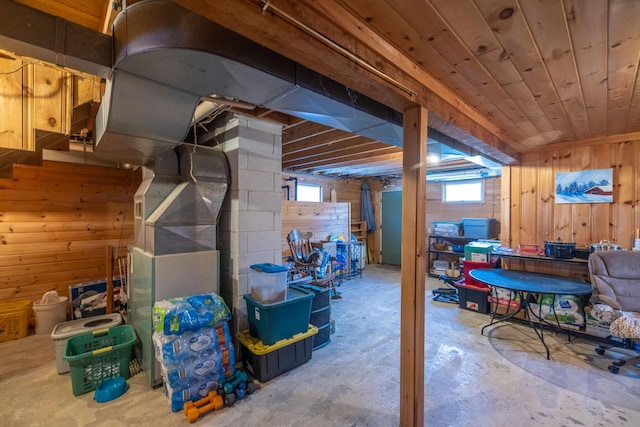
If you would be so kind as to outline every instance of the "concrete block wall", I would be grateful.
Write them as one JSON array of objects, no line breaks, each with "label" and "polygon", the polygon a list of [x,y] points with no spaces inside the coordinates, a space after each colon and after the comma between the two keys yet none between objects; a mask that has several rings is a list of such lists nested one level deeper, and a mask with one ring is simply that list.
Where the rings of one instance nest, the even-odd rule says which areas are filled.
[{"label": "concrete block wall", "polygon": [[219,223],[218,242],[221,262],[220,273],[221,277],[220,294],[226,301],[233,313],[233,318],[230,324],[233,333],[248,328],[246,307],[243,295],[250,292],[251,265],[261,263],[282,263],[281,234],[281,165],[282,149],[281,126],[253,118],[234,114],[225,117],[225,123],[215,128],[216,138],[228,158],[231,175],[230,187],[222,209]]}]

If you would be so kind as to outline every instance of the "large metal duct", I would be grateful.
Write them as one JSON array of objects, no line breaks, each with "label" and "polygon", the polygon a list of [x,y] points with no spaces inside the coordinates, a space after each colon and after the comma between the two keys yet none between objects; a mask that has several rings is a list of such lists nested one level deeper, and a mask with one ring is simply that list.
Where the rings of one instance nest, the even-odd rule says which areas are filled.
[{"label": "large metal duct", "polygon": [[[222,151],[216,148],[198,146],[183,144],[177,148],[179,163],[179,182],[144,221],[144,251],[152,255],[162,255],[203,251],[216,249],[216,227],[226,192],[228,188],[230,172],[226,157]],[[147,196],[155,196],[148,191],[146,191]],[[155,188],[152,184],[149,188]],[[149,200],[149,206],[153,201]]]},{"label": "large metal duct", "polygon": [[179,171],[178,156],[174,150],[169,150],[146,165],[142,167],[142,181],[134,197],[134,246],[144,249],[146,240],[145,236],[146,228],[145,224],[150,215],[155,211],[162,202],[175,188],[179,181]]},{"label": "large metal duct", "polygon": [[148,0],[135,3],[124,10],[114,22],[114,69],[96,123],[95,155],[125,163],[143,164],[183,141],[191,126],[196,108],[202,99],[214,95],[221,99],[228,98],[279,111],[400,146],[402,142],[401,114],[345,87],[236,34],[168,0]]}]

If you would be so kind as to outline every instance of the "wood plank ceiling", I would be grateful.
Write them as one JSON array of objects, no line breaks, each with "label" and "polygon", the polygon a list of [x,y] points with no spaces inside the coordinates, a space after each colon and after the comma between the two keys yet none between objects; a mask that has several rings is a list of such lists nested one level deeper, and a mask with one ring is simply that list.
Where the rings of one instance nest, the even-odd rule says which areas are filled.
[{"label": "wood plank ceiling", "polygon": [[[430,109],[430,126],[472,148],[475,152],[502,162],[517,161],[522,153],[543,149],[551,144],[578,144],[583,141],[640,139],[640,2],[633,0],[329,0],[325,1],[239,0],[231,2],[211,0],[173,0],[182,5],[348,87],[400,111],[417,102]],[[283,123],[283,171],[335,176],[370,177],[401,175],[403,149],[271,111],[255,110],[254,115]],[[24,4],[98,31],[107,32],[116,13],[110,0],[18,0]],[[457,159],[451,167],[469,167],[469,163]]]}]

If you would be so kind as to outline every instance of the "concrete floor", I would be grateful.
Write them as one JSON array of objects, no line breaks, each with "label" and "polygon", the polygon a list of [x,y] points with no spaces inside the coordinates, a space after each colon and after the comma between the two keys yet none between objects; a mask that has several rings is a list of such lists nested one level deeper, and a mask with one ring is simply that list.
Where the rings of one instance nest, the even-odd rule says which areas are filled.
[{"label": "concrete floor", "polygon": [[[489,316],[459,309],[457,305],[432,301],[430,290],[426,297],[425,388],[425,425],[432,426],[572,426],[640,426],[640,372],[637,367],[624,368],[618,376],[607,372],[609,357],[594,353],[595,344],[583,339],[567,341],[566,335],[546,333],[552,360],[546,360],[543,347],[526,327],[509,323],[494,327],[487,336],[480,336],[480,327],[489,321]],[[260,390],[234,406],[203,416],[197,424],[216,426],[399,426],[399,340],[400,270],[369,264],[361,278],[345,281],[340,288],[343,298],[334,301],[333,308],[336,330],[329,345],[314,352],[309,362],[264,384]],[[95,403],[92,392],[74,398],[69,374],[57,375],[54,346],[49,336],[32,336],[0,345],[0,426],[172,426],[189,424],[182,412],[172,413],[161,389],[150,389],[141,372],[128,380],[130,388],[122,397],[107,403]],[[427,279],[428,290],[441,286],[437,279]]]}]

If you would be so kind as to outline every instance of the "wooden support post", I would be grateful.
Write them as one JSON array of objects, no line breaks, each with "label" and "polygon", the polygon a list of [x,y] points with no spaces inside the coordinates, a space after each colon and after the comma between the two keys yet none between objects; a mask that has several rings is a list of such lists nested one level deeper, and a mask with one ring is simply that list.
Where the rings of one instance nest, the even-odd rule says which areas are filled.
[{"label": "wooden support post", "polygon": [[421,106],[416,106],[405,111],[403,121],[403,169],[402,200],[402,232],[401,297],[400,390],[401,394],[400,405],[400,426],[423,426],[424,418],[424,323],[426,256],[425,235],[426,210],[425,206],[426,194],[426,178],[427,110]]},{"label": "wooden support post", "polygon": [[113,294],[114,296],[113,287],[113,248],[109,244],[106,251],[106,313],[108,314],[113,312]]}]

